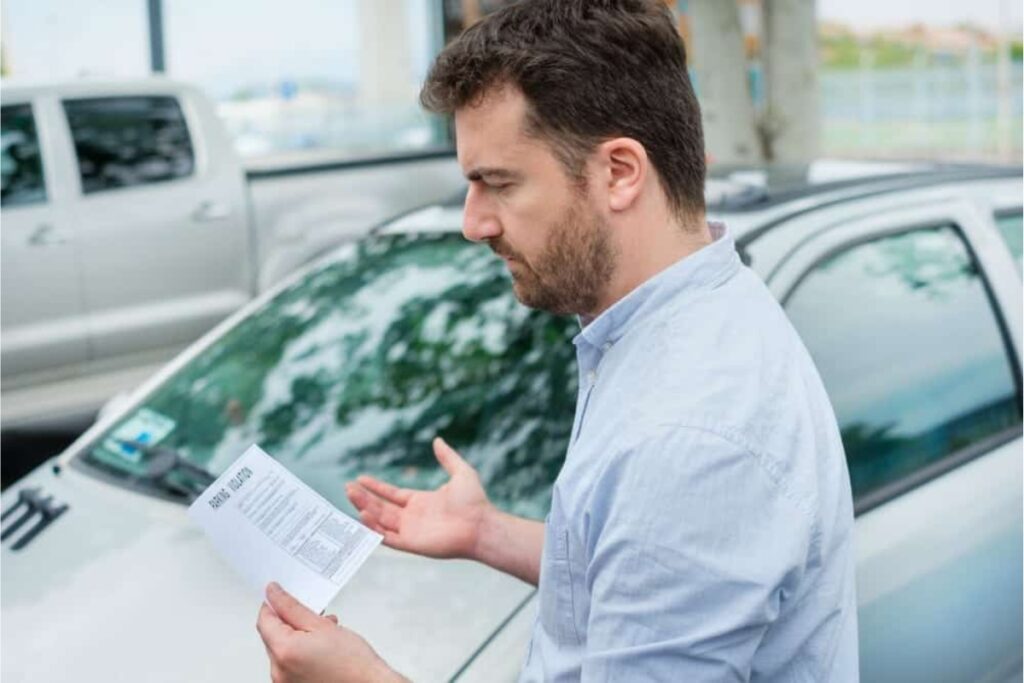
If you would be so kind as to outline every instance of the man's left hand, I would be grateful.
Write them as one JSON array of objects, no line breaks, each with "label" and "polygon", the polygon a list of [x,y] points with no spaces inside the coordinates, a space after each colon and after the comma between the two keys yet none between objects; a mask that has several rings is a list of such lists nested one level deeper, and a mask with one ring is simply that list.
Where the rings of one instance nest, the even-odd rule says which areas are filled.
[{"label": "man's left hand", "polygon": [[256,628],[264,642],[270,659],[272,680],[276,683],[296,683],[406,681],[403,677],[392,670],[362,637],[350,630],[338,625],[335,617],[321,617],[307,608],[274,582],[266,590],[267,602],[261,606]]}]

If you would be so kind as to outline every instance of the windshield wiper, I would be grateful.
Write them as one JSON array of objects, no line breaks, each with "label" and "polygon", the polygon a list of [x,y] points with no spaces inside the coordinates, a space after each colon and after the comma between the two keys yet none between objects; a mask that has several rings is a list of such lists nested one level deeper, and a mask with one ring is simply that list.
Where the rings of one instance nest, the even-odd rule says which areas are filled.
[{"label": "windshield wiper", "polygon": [[[130,439],[115,439],[121,445],[140,451],[148,457],[145,473],[132,477],[137,480],[142,479],[162,485],[166,490],[193,500],[217,479],[205,469],[191,462],[170,447],[153,445]],[[171,474],[176,474],[178,481],[170,477]]]}]

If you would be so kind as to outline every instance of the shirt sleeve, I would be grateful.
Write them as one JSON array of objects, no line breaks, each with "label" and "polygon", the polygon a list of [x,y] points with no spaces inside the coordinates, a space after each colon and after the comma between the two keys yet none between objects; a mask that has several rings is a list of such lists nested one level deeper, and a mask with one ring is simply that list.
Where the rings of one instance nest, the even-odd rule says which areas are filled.
[{"label": "shirt sleeve", "polygon": [[593,491],[584,542],[588,547],[586,582],[591,598],[582,675],[584,681],[650,680],[663,681],[748,681],[754,652],[802,574],[810,540],[810,518],[763,459],[714,432],[695,428],[673,428],[668,433],[612,458]]}]

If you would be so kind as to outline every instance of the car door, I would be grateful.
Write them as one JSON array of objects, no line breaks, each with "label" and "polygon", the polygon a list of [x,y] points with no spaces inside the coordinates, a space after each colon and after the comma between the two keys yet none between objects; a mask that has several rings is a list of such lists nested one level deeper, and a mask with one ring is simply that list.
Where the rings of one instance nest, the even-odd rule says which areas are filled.
[{"label": "car door", "polygon": [[66,129],[75,153],[79,190],[72,202],[82,258],[82,283],[88,312],[94,358],[101,360],[127,353],[172,347],[191,341],[250,298],[249,247],[241,173],[226,159],[213,159],[204,153],[203,140],[187,102],[170,93],[62,99]]},{"label": "car door", "polygon": [[862,678],[871,681],[955,681],[1000,680],[1020,670],[1022,579],[1020,309],[1020,279],[990,220],[965,201],[930,201],[839,224],[806,240],[786,259],[770,282],[814,359],[833,402],[846,448],[857,513],[857,578]]},{"label": "car door", "polygon": [[73,231],[53,152],[52,127],[43,124],[46,114],[45,99],[6,102],[2,108],[2,228],[0,232],[0,338],[2,376],[5,389],[26,382],[28,376],[43,371],[67,373],[84,363],[88,356],[88,334],[81,295],[77,237]]}]

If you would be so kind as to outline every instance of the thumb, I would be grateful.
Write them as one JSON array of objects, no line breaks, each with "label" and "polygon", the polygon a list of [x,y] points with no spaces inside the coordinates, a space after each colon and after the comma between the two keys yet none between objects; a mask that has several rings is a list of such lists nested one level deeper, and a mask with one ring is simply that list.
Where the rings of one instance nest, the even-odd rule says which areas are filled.
[{"label": "thumb", "polygon": [[454,476],[461,466],[468,466],[464,459],[450,446],[440,437],[435,437],[432,444],[436,458],[450,476]]},{"label": "thumb", "polygon": [[295,629],[305,631],[313,631],[322,628],[325,620],[319,616],[298,601],[274,581],[267,586],[266,593],[267,601],[281,620]]}]

